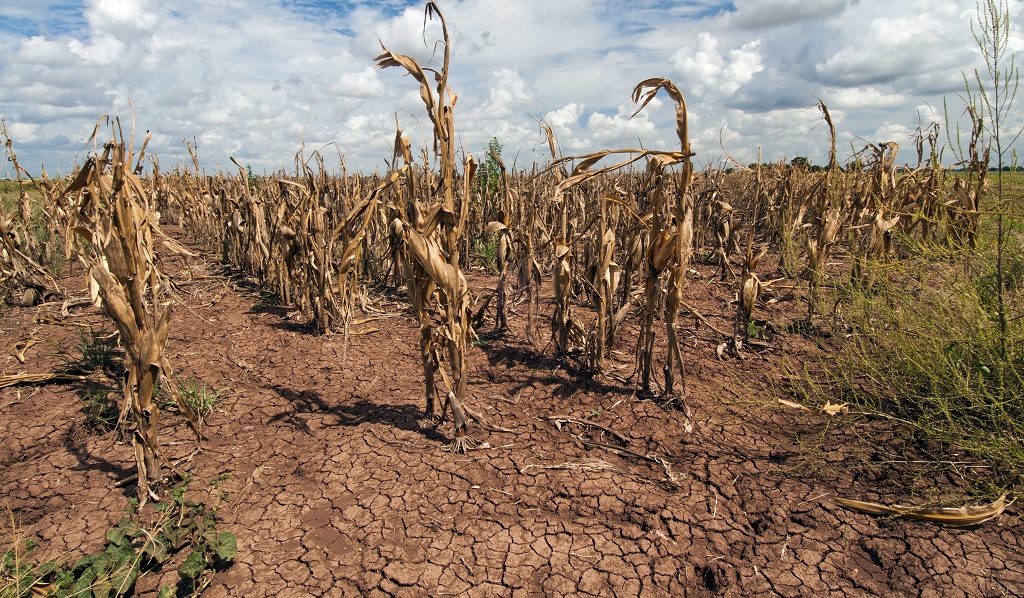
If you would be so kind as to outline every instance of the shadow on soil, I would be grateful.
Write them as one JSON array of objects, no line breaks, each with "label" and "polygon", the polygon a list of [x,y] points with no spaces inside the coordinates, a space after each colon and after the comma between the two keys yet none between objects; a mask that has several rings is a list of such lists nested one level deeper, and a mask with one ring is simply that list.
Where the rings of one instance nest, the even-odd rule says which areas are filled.
[{"label": "shadow on soil", "polygon": [[[75,458],[80,465],[71,469],[78,470],[92,470],[112,474],[120,482],[136,475],[136,471],[133,466],[127,467],[112,462],[89,451],[84,440],[86,433],[82,430],[77,430],[72,427],[67,430],[63,437],[63,445]],[[135,496],[135,484],[124,484],[120,489],[120,493],[127,497]],[[107,434],[117,434],[112,431]]]},{"label": "shadow on soil", "polygon": [[377,423],[420,434],[429,440],[441,441],[446,439],[436,428],[422,426],[424,411],[419,407],[412,404],[393,405],[376,403],[363,399],[348,404],[330,405],[314,390],[297,391],[293,389],[274,385],[273,390],[290,403],[292,409],[268,419],[268,423],[285,423],[309,435],[314,435],[303,416],[310,414],[326,414],[335,417],[335,422],[325,426],[330,427],[342,426],[353,427],[366,423]]},{"label": "shadow on soil", "polygon": [[[490,382],[511,384],[513,393],[527,386],[539,383],[553,386],[551,393],[559,399],[565,399],[579,392],[589,391],[619,395],[629,395],[634,392],[634,388],[621,384],[614,384],[608,376],[599,376],[570,357],[563,358],[537,350],[525,342],[509,342],[504,332],[492,331],[480,336],[481,342],[476,345],[486,354],[490,367],[486,374]],[[524,378],[522,370],[516,370],[515,365],[531,369]]]}]

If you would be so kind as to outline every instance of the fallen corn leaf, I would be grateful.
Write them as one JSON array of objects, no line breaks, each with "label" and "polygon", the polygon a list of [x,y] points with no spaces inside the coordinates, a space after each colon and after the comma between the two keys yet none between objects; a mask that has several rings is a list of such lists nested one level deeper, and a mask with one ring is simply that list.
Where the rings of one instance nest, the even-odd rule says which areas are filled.
[{"label": "fallen corn leaf", "polygon": [[830,416],[835,416],[841,413],[844,413],[848,411],[848,403],[833,404],[828,400],[825,405],[821,409],[822,412]]},{"label": "fallen corn leaf", "polygon": [[928,507],[924,508],[896,505],[888,506],[877,503],[840,498],[833,499],[837,504],[854,510],[872,515],[900,517],[954,526],[964,526],[977,525],[998,517],[1008,505],[1005,501],[1006,494],[1002,494],[996,501],[986,505],[966,506],[957,508],[945,507]]},{"label": "fallen corn leaf", "polygon": [[810,411],[809,408],[801,404],[791,401],[783,399],[778,399],[779,403],[785,406],[798,409],[804,411]]}]

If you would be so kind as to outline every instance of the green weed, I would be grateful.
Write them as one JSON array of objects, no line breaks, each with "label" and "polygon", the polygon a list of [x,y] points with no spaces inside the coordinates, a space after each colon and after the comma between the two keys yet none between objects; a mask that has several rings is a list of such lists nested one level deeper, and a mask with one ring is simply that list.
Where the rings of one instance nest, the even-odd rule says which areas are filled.
[{"label": "green weed", "polygon": [[491,273],[498,273],[497,267],[498,249],[498,245],[499,241],[497,233],[491,233],[473,241],[473,247],[471,255],[476,259],[477,263]]},{"label": "green weed", "polygon": [[67,559],[56,559],[41,563],[33,563],[25,557],[35,544],[14,532],[0,563],[0,596],[18,597],[36,594],[59,597],[87,597],[104,598],[131,595],[138,578],[150,572],[158,571],[178,554],[185,554],[184,559],[178,567],[179,581],[177,586],[162,586],[157,596],[198,596],[209,584],[212,573],[229,567],[237,555],[237,539],[232,532],[217,530],[216,509],[186,499],[187,480],[170,492],[170,500],[154,505],[153,512],[141,513],[133,500],[116,526],[107,531],[105,547],[100,551],[82,556],[73,562]]},{"label": "green weed", "polygon": [[213,411],[216,406],[223,400],[225,393],[230,389],[226,388],[214,390],[198,379],[188,376],[179,386],[179,393],[188,406],[200,416],[201,420],[205,420]]},{"label": "green weed", "polygon": [[73,343],[71,356],[66,354],[58,357],[63,361],[65,373],[91,373],[99,370],[116,377],[123,371],[123,351],[119,348],[116,334],[108,334],[89,330],[79,330],[78,337]]},{"label": "green weed", "polygon": [[119,394],[118,390],[95,384],[88,384],[80,394],[84,404],[82,409],[85,417],[85,426],[88,431],[97,434],[105,434],[111,431],[116,427],[120,414],[120,409],[115,397]]},{"label": "green weed", "polygon": [[[914,251],[904,246],[907,257],[896,264],[868,264],[876,283],[871,289],[845,288],[842,321],[848,340],[838,353],[820,361],[822,375],[816,380],[806,372],[790,372],[795,393],[812,405],[827,400],[848,402],[867,413],[877,414],[906,426],[922,442],[936,442],[968,451],[999,466],[1000,478],[1010,485],[1020,485],[1024,478],[1024,318],[1010,318],[1004,338],[988,281],[991,271],[977,265],[987,263],[980,251]],[[1009,313],[1024,313],[1018,292],[1004,295]]]}]

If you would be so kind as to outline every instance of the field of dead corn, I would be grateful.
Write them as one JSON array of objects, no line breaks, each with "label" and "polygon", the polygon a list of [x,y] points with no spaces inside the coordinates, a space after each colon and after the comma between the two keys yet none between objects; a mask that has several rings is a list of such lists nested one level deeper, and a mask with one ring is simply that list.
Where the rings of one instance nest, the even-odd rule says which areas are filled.
[{"label": "field of dead corn", "polygon": [[[479,596],[880,595],[993,596],[1024,594],[1024,536],[1016,504],[1024,462],[1024,254],[1020,237],[1021,182],[1015,175],[991,170],[983,112],[970,112],[976,125],[956,172],[941,165],[938,126],[918,131],[916,148],[869,144],[844,164],[838,160],[830,110],[818,104],[832,148],[827,166],[811,169],[796,161],[694,170],[683,92],[669,79],[647,79],[632,90],[638,113],[659,93],[675,104],[679,147],[561,156],[549,127],[550,163],[527,170],[509,169],[496,149],[478,159],[457,151],[446,26],[444,63],[436,78],[411,58],[385,50],[376,64],[409,72],[419,85],[434,139],[419,163],[400,128],[386,173],[330,175],[321,154],[298,155],[293,169],[265,175],[203,171],[198,158],[166,172],[124,123],[108,120],[109,140],[67,179],[33,178],[17,164],[16,140],[1,132],[18,178],[3,183],[0,415],[0,505],[4,514],[0,596],[455,595]],[[444,19],[430,2],[427,17]]]}]

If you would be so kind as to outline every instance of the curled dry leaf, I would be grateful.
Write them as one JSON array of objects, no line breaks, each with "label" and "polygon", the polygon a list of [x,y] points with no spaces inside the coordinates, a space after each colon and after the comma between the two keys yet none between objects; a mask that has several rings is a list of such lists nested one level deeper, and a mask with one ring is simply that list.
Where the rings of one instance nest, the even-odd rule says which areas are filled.
[{"label": "curled dry leaf", "polygon": [[827,415],[831,416],[835,416],[848,411],[848,404],[846,403],[834,404],[829,401],[827,401],[825,405],[821,407],[821,411]]}]

